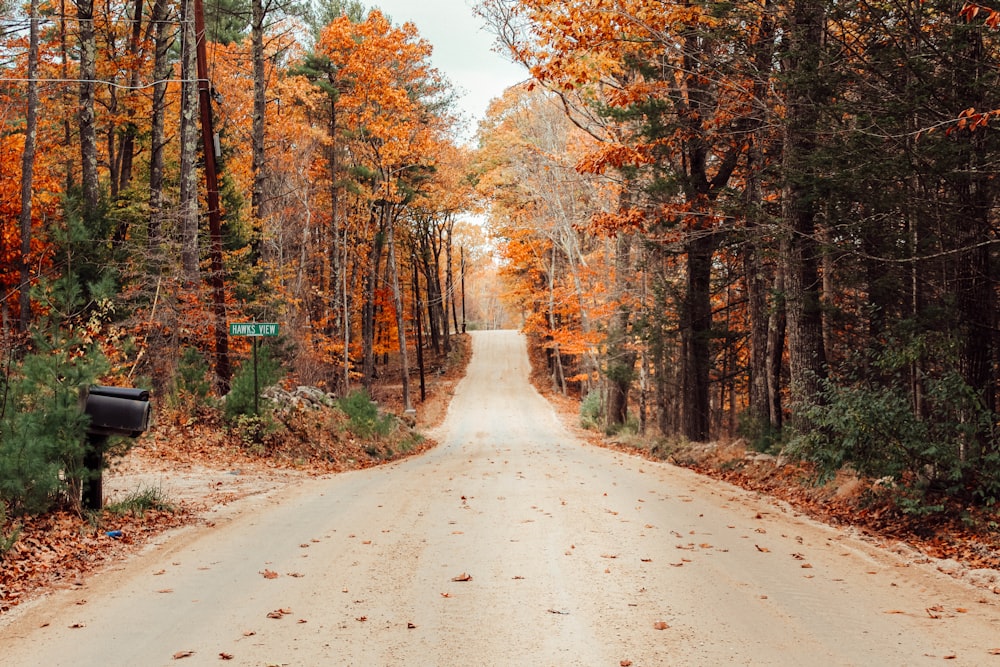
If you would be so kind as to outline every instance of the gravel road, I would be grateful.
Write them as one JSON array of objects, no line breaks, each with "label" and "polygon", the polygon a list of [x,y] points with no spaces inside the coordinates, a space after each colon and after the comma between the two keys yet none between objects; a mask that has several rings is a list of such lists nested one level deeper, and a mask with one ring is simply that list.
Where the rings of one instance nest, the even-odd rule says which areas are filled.
[{"label": "gravel road", "polygon": [[812,521],[768,500],[681,469],[582,444],[563,427],[551,408],[529,385],[524,339],[514,332],[482,332],[473,335],[473,360],[436,437],[441,445],[424,455],[384,467],[297,482],[278,491],[234,503],[213,514],[211,523],[174,532],[118,568],[90,578],[85,585],[38,600],[0,620],[0,663],[6,666],[237,665],[477,666],[844,665],[1000,664],[1000,596],[949,578],[934,568]]}]

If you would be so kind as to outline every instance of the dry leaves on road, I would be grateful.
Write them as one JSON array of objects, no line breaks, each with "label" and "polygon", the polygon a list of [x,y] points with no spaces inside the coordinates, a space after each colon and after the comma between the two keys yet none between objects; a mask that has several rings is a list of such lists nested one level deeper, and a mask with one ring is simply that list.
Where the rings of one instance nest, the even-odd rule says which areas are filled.
[{"label": "dry leaves on road", "polygon": [[465,582],[470,581],[474,578],[467,573],[464,572],[452,578],[452,582]]}]

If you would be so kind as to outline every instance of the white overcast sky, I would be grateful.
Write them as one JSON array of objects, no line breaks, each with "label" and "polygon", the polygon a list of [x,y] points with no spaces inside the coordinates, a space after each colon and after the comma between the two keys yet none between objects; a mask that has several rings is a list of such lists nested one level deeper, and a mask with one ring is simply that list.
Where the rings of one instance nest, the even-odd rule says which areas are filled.
[{"label": "white overcast sky", "polygon": [[483,21],[473,13],[471,0],[362,0],[366,9],[379,8],[398,25],[408,21],[415,24],[422,38],[433,45],[432,61],[435,67],[446,75],[461,95],[458,105],[469,122],[465,137],[471,137],[492,99],[500,96],[506,88],[526,79],[527,71],[492,50],[494,37],[482,27]]}]

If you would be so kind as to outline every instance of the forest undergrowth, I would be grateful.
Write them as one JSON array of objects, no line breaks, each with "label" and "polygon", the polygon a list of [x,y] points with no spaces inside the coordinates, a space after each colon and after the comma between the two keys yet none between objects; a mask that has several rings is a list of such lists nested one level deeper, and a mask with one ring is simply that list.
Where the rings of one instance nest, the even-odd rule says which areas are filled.
[{"label": "forest undergrowth", "polygon": [[[995,508],[977,507],[945,495],[929,496],[923,500],[933,511],[914,512],[899,501],[907,496],[895,485],[884,480],[864,479],[844,469],[832,479],[820,483],[820,475],[809,463],[778,455],[762,454],[752,449],[744,439],[706,443],[664,442],[662,437],[625,434],[609,436],[598,430],[582,428],[580,416],[581,401],[553,390],[546,371],[544,353],[536,349],[531,352],[533,385],[557,408],[563,419],[579,436],[596,445],[675,464],[714,478],[779,499],[808,516],[833,525],[850,526],[875,540],[901,543],[917,550],[927,558],[940,559],[939,569],[954,576],[962,576],[966,569],[1000,570],[1000,512]],[[1000,596],[1000,577],[986,578],[986,588]],[[961,565],[952,568],[951,560]]]}]

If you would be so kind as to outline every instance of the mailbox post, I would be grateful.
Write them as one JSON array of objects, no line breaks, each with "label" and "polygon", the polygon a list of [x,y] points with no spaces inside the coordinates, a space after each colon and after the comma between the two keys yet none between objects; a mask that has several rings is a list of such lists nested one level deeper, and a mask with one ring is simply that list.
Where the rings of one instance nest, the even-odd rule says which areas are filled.
[{"label": "mailbox post", "polygon": [[108,437],[114,435],[137,437],[147,429],[151,410],[148,390],[132,388],[101,386],[92,386],[80,388],[80,402],[83,412],[90,417],[84,456],[84,466],[88,472],[83,484],[82,504],[85,509],[100,510],[103,505],[103,491],[102,478],[104,450]]}]

